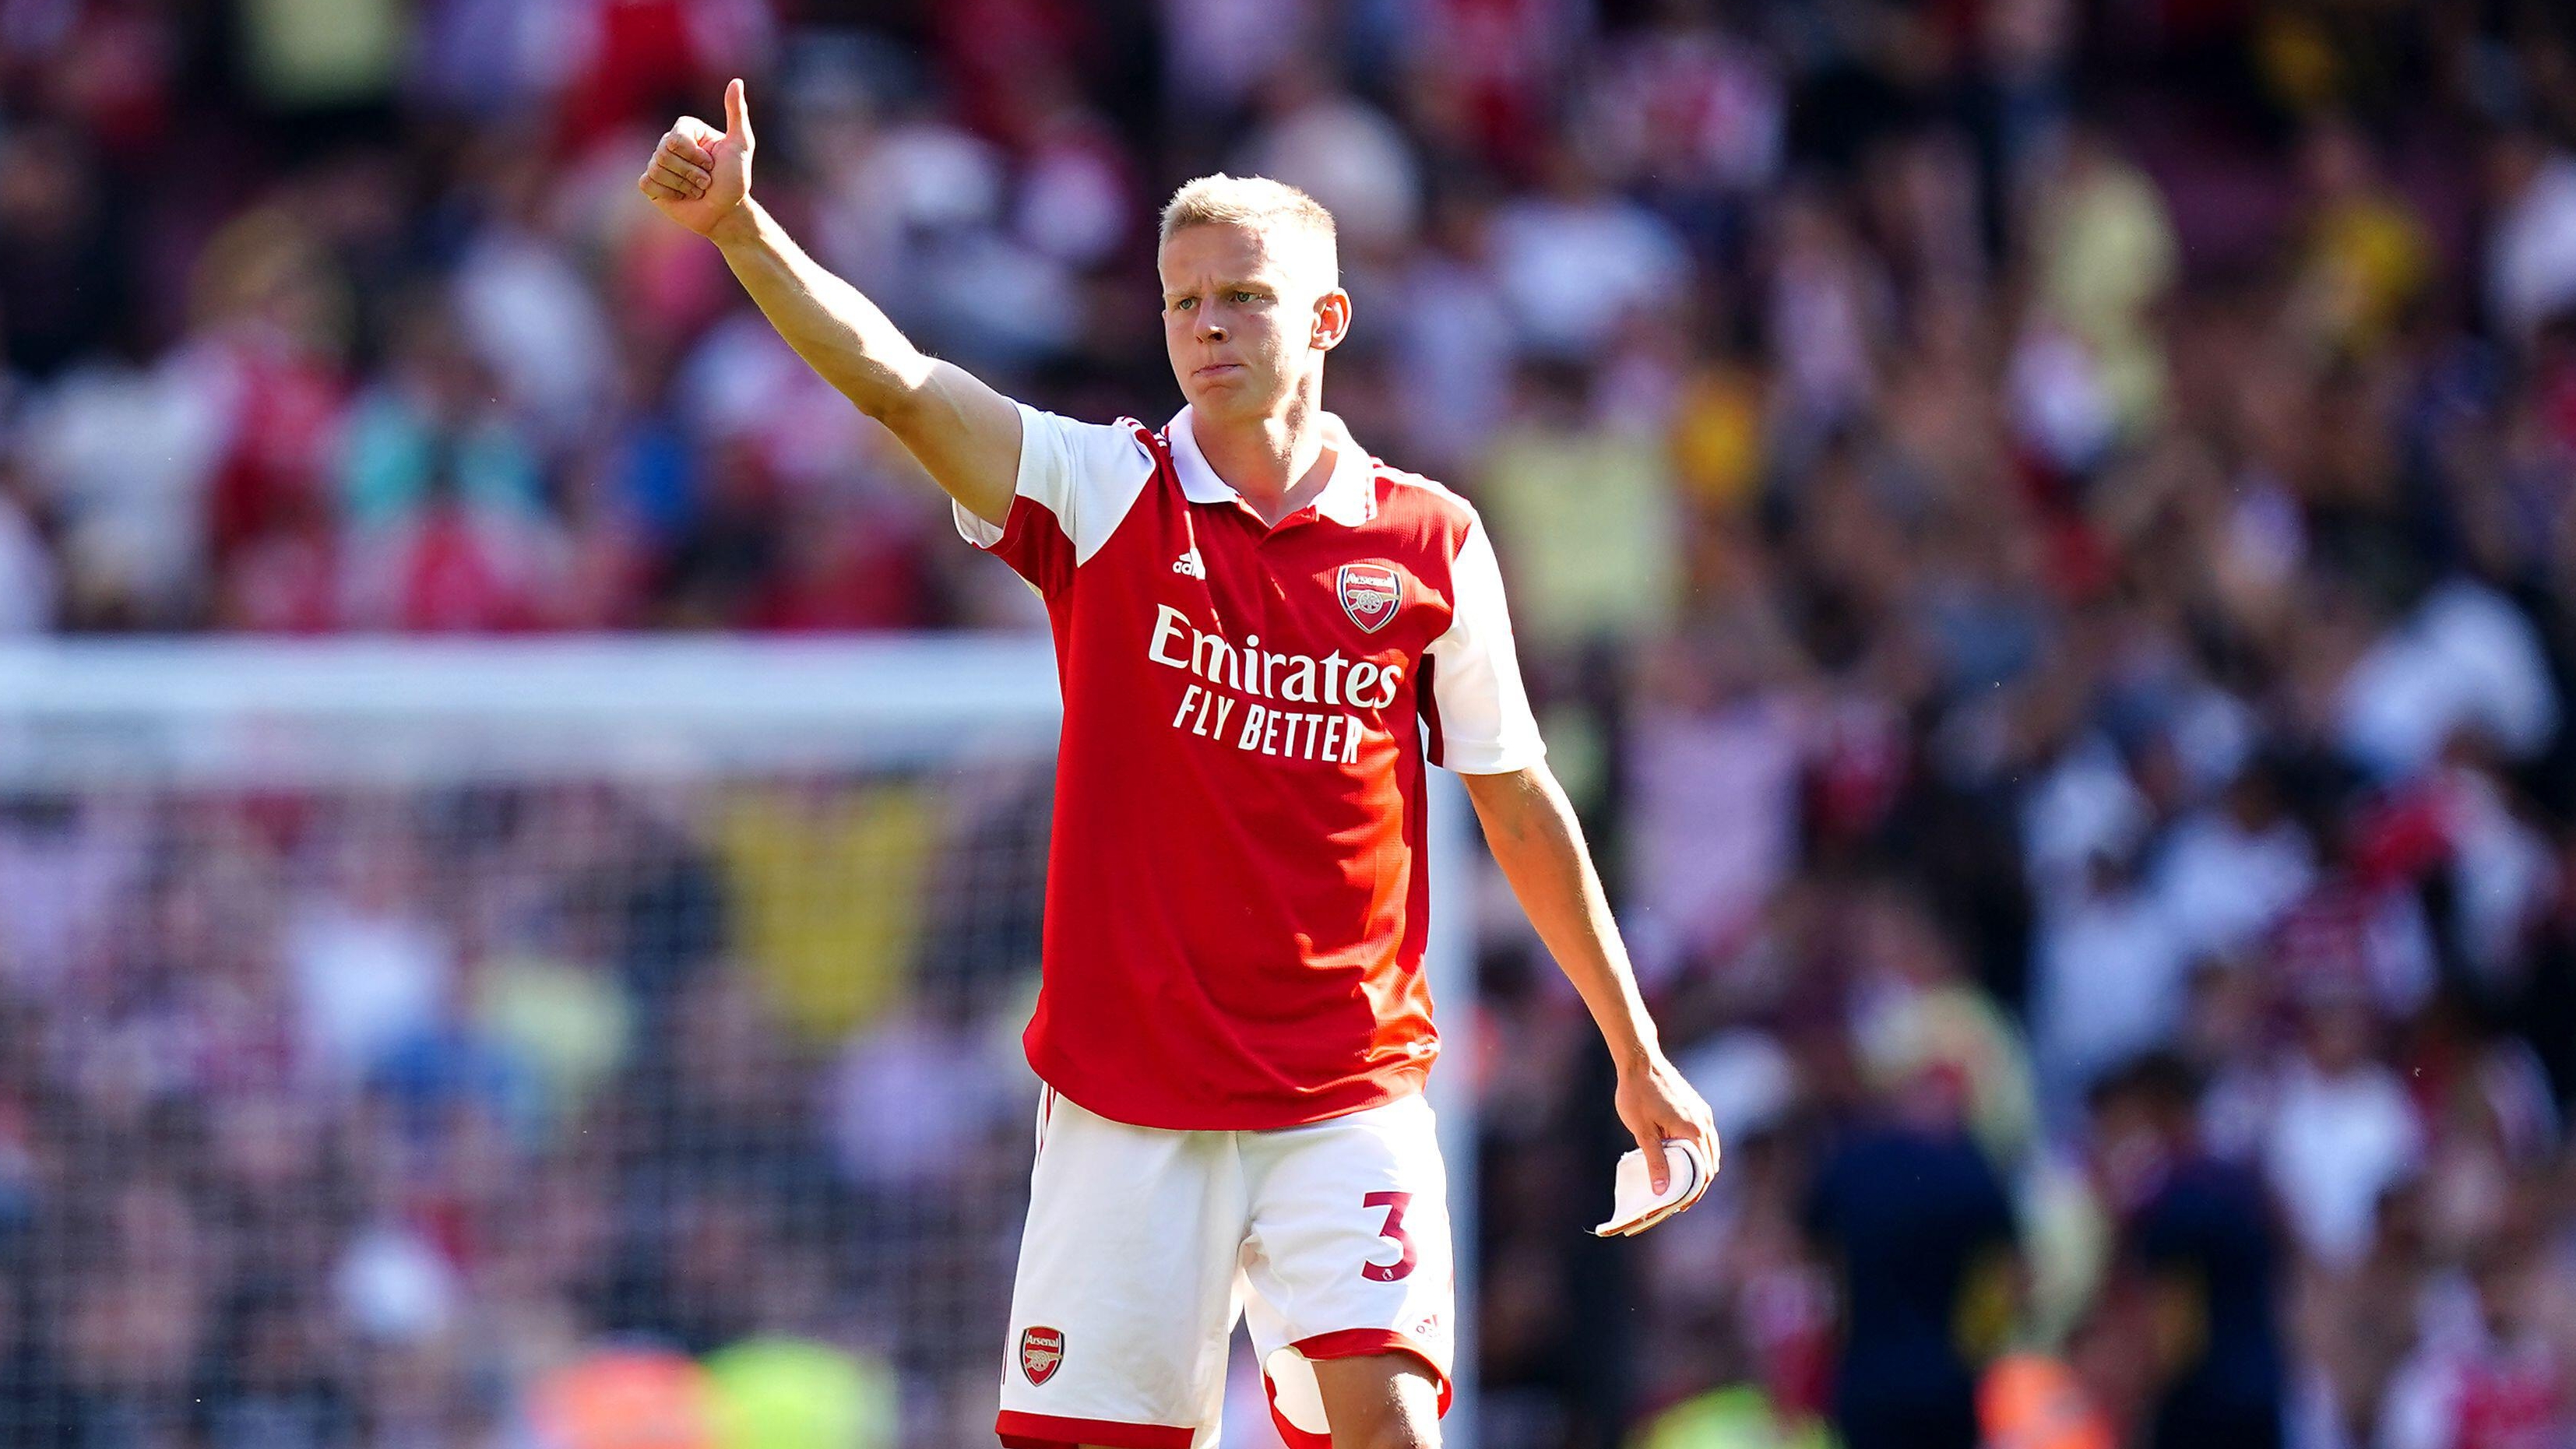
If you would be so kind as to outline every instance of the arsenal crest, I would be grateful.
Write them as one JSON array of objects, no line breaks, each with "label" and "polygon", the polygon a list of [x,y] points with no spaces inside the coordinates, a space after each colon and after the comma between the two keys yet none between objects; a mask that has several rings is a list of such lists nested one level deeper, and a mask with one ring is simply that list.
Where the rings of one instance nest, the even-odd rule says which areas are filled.
[{"label": "arsenal crest", "polygon": [[1033,1386],[1042,1385],[1054,1376],[1062,1361],[1064,1344],[1062,1331],[1049,1327],[1033,1326],[1024,1330],[1019,1341],[1019,1358],[1024,1374]]},{"label": "arsenal crest", "polygon": [[1392,621],[1401,606],[1403,591],[1402,576],[1391,566],[1380,563],[1351,563],[1340,566],[1337,577],[1337,594],[1346,613],[1363,631],[1374,634]]}]

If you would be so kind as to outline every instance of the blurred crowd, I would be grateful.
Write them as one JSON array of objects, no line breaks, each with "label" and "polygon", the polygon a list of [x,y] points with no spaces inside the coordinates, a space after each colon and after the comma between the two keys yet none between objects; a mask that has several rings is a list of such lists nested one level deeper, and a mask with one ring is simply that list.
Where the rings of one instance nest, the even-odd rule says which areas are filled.
[{"label": "blurred crowd", "polygon": [[1036,759],[951,787],[916,778],[808,778],[644,788],[583,784],[392,791],[19,792],[0,804],[0,1444],[36,1449],[877,1449],[988,1440],[1037,1092],[1015,1040],[1032,998],[1049,780]]},{"label": "blurred crowd", "polygon": [[[1591,1029],[1490,878],[1476,901],[1485,1034],[1450,1063],[1479,1093],[1481,1446],[2510,1449],[2576,1442],[2576,730],[2576,16],[2550,0],[1101,0],[546,0],[0,1],[0,632],[900,628],[1028,624],[1027,592],[960,543],[909,462],[777,344],[706,246],[651,216],[631,182],[655,134],[749,75],[767,204],[927,345],[1031,401],[1097,420],[1176,407],[1153,316],[1152,208],[1179,179],[1220,167],[1291,179],[1334,208],[1358,322],[1326,396],[1385,458],[1457,485],[1492,527],[1553,761],[1588,818],[1669,1044],[1717,1109],[1729,1165],[1709,1203],[1632,1244],[1585,1240],[1619,1138]],[[697,1355],[738,1341],[827,1345],[908,1405],[988,1377],[1020,1128],[1004,1070],[1033,948],[1025,798],[1002,841],[845,781],[754,829],[728,808],[569,794],[458,802],[19,800],[0,841],[0,1254],[0,1405],[81,1445],[464,1442],[556,1348],[618,1333]],[[875,831],[922,858],[1015,861],[962,925],[890,925],[903,889],[848,906],[813,842]],[[970,1420],[913,1411],[919,1443],[979,1443]],[[950,1275],[881,1271],[930,1243],[972,1265]]]}]

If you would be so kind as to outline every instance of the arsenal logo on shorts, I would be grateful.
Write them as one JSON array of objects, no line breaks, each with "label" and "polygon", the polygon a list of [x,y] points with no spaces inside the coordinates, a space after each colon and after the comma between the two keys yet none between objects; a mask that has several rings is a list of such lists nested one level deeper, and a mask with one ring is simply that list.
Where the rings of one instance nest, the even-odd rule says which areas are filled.
[{"label": "arsenal logo on shorts", "polygon": [[1035,1326],[1025,1329],[1020,1338],[1019,1351],[1020,1364],[1026,1377],[1033,1386],[1041,1386],[1053,1377],[1061,1363],[1063,1355],[1063,1333],[1055,1328]]},{"label": "arsenal logo on shorts", "polygon": [[1403,590],[1402,577],[1391,566],[1380,563],[1352,563],[1340,566],[1337,577],[1337,593],[1346,614],[1364,631],[1375,634],[1395,617],[1401,605]]}]

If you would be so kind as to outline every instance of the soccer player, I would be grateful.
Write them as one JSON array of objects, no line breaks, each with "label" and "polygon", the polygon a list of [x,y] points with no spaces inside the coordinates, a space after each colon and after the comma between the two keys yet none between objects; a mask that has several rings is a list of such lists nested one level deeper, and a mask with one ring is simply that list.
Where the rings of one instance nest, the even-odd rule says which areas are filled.
[{"label": "soccer player", "polygon": [[1454,1343],[1454,1286],[1443,1168],[1421,1089],[1437,1048],[1420,964],[1426,925],[1424,764],[1458,772],[1517,899],[1587,1004],[1619,1066],[1615,1107],[1664,1187],[1668,1139],[1717,1148],[1707,1108],[1664,1057],[1570,807],[1550,771],[1520,682],[1495,554],[1473,508],[1440,485],[1377,462],[1320,403],[1325,362],[1354,320],[1325,209],[1281,183],[1213,176],[1184,185],[1163,213],[1158,261],[1168,356],[1187,405],[1165,426],[1085,424],[1016,404],[957,367],[921,353],[861,293],[812,262],[750,195],[755,138],[739,79],[726,92],[724,130],[684,116],[657,145],[638,186],[666,216],[710,239],[782,337],[821,375],[897,436],[950,496],[960,532],[1016,570],[1046,601],[1064,696],[1038,1002],[1024,1045],[1043,1086],[1032,1197],[1014,1295],[997,1432],[1013,1449],[1185,1449],[1214,1442],[1231,1325],[1247,1314],[1278,1427],[1294,1449],[1408,1449],[1435,1444]]}]

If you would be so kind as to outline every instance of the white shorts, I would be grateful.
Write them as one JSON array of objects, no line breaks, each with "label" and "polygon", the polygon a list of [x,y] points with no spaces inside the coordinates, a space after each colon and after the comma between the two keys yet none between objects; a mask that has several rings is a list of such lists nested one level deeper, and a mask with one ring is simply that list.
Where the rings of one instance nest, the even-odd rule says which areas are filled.
[{"label": "white shorts", "polygon": [[1443,1169],[1432,1110],[1418,1095],[1310,1125],[1271,1131],[1175,1131],[1129,1126],[1093,1114],[1049,1089],[1042,1094],[1031,1204],[1017,1273],[996,1431],[1008,1449],[1058,1449],[1083,1443],[1125,1449],[1192,1449],[1217,1443],[1229,1342],[1238,1314],[1247,1317],[1277,1427],[1290,1449],[1331,1449],[1312,1361],[1386,1352],[1411,1352],[1437,1372],[1445,1412],[1454,1344],[1455,1284]]}]

